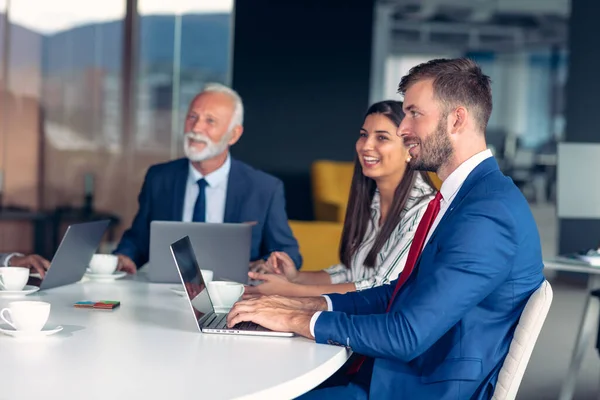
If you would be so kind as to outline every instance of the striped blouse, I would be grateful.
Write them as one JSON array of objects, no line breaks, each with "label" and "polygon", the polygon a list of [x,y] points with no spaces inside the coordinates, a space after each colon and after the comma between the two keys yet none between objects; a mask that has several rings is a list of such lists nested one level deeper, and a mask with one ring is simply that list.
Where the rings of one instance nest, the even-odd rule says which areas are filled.
[{"label": "striped blouse", "polygon": [[332,284],[355,282],[356,290],[362,290],[386,284],[396,279],[404,267],[413,238],[420,220],[425,212],[429,202],[435,196],[435,191],[422,179],[421,174],[417,174],[417,178],[408,198],[405,206],[401,213],[400,223],[392,233],[382,248],[376,259],[375,268],[368,268],[363,264],[380,230],[379,222],[380,218],[380,199],[378,190],[374,195],[371,206],[371,219],[366,231],[364,240],[352,260],[351,269],[340,263],[323,270],[330,274]]}]

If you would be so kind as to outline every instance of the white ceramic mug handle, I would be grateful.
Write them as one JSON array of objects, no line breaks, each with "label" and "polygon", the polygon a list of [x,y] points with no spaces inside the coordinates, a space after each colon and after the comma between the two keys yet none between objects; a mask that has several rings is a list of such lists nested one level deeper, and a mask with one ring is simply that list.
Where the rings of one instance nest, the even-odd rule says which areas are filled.
[{"label": "white ceramic mug handle", "polygon": [[17,329],[14,324],[5,317],[5,312],[8,312],[9,316],[11,316],[11,321],[12,319],[10,309],[6,308],[5,308],[0,311],[0,318],[5,322],[16,330],[18,330]]},{"label": "white ceramic mug handle", "polygon": [[242,296],[245,290],[245,286],[243,284],[240,289],[241,289],[240,294],[239,292],[238,298]]}]

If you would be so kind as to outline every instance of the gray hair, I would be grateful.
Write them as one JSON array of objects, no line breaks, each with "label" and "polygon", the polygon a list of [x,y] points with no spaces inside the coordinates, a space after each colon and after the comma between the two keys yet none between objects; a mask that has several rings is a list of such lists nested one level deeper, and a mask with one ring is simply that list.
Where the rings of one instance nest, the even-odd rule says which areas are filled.
[{"label": "gray hair", "polygon": [[233,99],[235,105],[234,110],[228,131],[230,131],[237,125],[243,125],[244,108],[243,105],[242,100],[238,93],[234,90],[222,84],[218,83],[207,83],[200,94],[207,93],[223,93],[229,96]]}]

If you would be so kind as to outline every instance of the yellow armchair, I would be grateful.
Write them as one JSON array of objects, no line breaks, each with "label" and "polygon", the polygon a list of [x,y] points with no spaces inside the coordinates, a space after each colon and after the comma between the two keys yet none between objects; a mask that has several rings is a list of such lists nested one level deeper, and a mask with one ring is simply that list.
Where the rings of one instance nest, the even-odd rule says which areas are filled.
[{"label": "yellow armchair", "polygon": [[[342,162],[322,160],[317,160],[312,165],[311,176],[315,219],[319,221],[330,221],[343,223],[345,216],[354,168],[354,162]],[[438,191],[441,186],[441,181],[434,172],[427,172]]]},{"label": "yellow armchair", "polygon": [[311,175],[315,219],[321,221],[343,222],[345,217],[347,202],[350,190],[354,167],[353,162],[342,162],[322,160],[318,160],[312,164]]},{"label": "yellow armchair", "polygon": [[295,237],[298,241],[303,261],[302,271],[316,271],[321,270],[339,262],[338,252],[343,226],[343,224],[334,222],[314,221],[300,221],[290,220],[289,224]]},{"label": "yellow armchair", "polygon": [[[301,253],[304,259],[302,270],[307,271],[321,270],[331,265],[339,263],[338,251],[341,237],[354,168],[354,162],[341,162],[322,160],[313,162],[311,174],[314,206],[315,221],[289,221],[290,226],[299,244]],[[435,173],[428,172],[429,176],[438,190],[441,186],[441,182]]]}]

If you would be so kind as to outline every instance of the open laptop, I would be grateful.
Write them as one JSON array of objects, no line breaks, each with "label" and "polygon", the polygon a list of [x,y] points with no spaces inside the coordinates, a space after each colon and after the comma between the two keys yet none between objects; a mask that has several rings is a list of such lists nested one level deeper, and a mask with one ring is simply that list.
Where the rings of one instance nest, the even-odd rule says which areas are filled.
[{"label": "open laptop", "polygon": [[272,331],[254,323],[250,322],[243,322],[231,328],[227,328],[226,313],[216,313],[213,306],[211,299],[199,266],[189,237],[186,236],[174,243],[170,247],[171,251],[180,280],[183,284],[191,310],[199,330],[204,333],[264,336],[291,337],[295,335],[293,333]]},{"label": "open laptop", "polygon": [[252,234],[252,225],[242,223],[195,223],[160,221],[151,221],[150,236],[149,264],[146,268],[148,281],[158,283],[179,283],[179,276],[169,249],[172,243],[185,236],[189,236],[194,249],[201,255],[202,269],[213,270],[215,280],[227,280],[242,283],[248,283],[248,275]]},{"label": "open laptop", "polygon": [[101,241],[103,235],[110,222],[109,219],[91,222],[70,225],[67,230],[51,262],[50,267],[40,285],[40,290],[49,289],[74,283],[80,281],[85,273],[88,266]]}]

